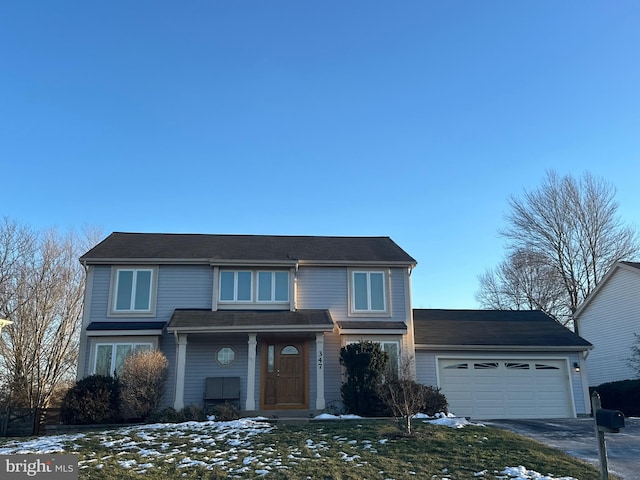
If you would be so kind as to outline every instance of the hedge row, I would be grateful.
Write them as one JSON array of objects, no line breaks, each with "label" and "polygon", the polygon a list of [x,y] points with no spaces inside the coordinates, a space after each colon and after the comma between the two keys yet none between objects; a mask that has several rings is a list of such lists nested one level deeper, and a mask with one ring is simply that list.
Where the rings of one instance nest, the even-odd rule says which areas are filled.
[{"label": "hedge row", "polygon": [[618,410],[622,411],[626,417],[636,416],[640,416],[640,379],[636,380],[628,380],[606,383],[600,385],[596,387],[591,387],[590,392],[597,391],[600,396],[602,408]]}]

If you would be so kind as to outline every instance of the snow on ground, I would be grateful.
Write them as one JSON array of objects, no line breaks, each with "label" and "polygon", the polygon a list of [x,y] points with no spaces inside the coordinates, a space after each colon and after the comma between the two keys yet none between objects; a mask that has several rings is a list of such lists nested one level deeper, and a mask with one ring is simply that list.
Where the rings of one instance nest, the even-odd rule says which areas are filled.
[{"label": "snow on ground", "polygon": [[[142,474],[165,463],[175,464],[180,470],[198,466],[208,469],[220,468],[235,476],[268,476],[271,472],[288,469],[287,464],[293,465],[328,454],[329,447],[326,441],[306,440],[306,452],[295,446],[289,447],[288,454],[285,458],[272,447],[262,444],[254,450],[254,440],[278,427],[265,421],[264,417],[256,417],[227,422],[216,422],[213,418],[204,422],[187,422],[176,424],[163,423],[125,427],[117,429],[94,432],[41,437],[28,440],[13,440],[0,444],[0,455],[23,454],[74,453],[83,449],[82,442],[97,441],[112,452],[109,456],[88,452],[80,463],[80,469],[103,469],[105,460],[117,457],[116,464],[121,468]],[[569,477],[557,477],[546,475],[519,466],[506,468],[501,472],[488,473],[487,469],[473,474],[478,479],[519,480],[576,480]],[[340,435],[332,439],[345,446],[344,450],[357,447],[363,450],[376,452],[375,445],[387,443],[388,439],[366,440],[359,442]],[[423,416],[416,416],[432,424],[455,428],[463,428],[472,424],[465,419],[443,414],[434,419]],[[356,452],[339,451],[340,458],[356,467],[361,466],[360,457]],[[324,414],[315,418],[322,420],[359,419],[363,417],[348,415],[337,416]],[[439,480],[450,480],[445,468],[441,475]]]}]

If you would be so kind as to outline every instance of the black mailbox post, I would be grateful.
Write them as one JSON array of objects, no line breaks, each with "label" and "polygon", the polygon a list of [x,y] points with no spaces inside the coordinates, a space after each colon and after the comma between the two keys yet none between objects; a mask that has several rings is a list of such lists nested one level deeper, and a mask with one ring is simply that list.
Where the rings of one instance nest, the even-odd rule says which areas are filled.
[{"label": "black mailbox post", "polygon": [[613,433],[618,433],[620,428],[625,428],[625,418],[622,412],[617,410],[603,409],[598,409],[595,413],[596,420],[596,424],[600,427],[606,428],[608,432]]},{"label": "black mailbox post", "polygon": [[620,429],[625,427],[625,421],[623,413],[617,410],[601,409],[600,395],[595,391],[591,394],[591,404],[595,419],[595,431],[598,444],[598,449],[600,462],[601,476],[601,480],[608,480],[608,463],[605,439],[605,432],[610,433],[618,433]]}]

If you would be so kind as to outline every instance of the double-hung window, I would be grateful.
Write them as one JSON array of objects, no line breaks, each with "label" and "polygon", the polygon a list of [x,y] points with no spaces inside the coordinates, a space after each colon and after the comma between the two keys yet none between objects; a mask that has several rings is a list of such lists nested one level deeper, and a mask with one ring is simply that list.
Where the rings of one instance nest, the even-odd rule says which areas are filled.
[{"label": "double-hung window", "polygon": [[115,273],[114,292],[112,310],[115,313],[151,313],[153,309],[154,268],[118,268]]},{"label": "double-hung window", "polygon": [[152,349],[152,343],[116,343],[114,344],[97,344],[96,348],[94,368],[94,373],[100,375],[109,376],[120,373],[125,360],[128,355],[132,353]]},{"label": "double-hung window", "polygon": [[385,273],[382,271],[352,271],[351,276],[352,311],[356,313],[362,313],[373,312],[382,313],[387,311],[387,303],[385,283]]}]

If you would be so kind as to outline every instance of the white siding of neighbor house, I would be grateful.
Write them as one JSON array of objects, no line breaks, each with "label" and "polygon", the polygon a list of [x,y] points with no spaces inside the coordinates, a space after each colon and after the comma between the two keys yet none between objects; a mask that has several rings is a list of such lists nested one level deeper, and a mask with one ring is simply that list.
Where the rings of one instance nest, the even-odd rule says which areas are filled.
[{"label": "white siding of neighbor house", "polygon": [[634,378],[638,376],[628,363],[631,353],[631,349],[636,339],[635,334],[640,334],[640,270],[634,271],[620,266],[610,277],[591,300],[578,319],[578,330],[580,335],[595,346],[585,361],[590,386],[596,386],[603,383]]},{"label": "white siding of neighbor house", "polygon": [[583,376],[580,372],[576,372],[573,367],[574,363],[579,363],[579,353],[574,352],[558,353],[537,353],[535,352],[527,353],[519,351],[507,352],[497,352],[493,353],[489,352],[453,351],[438,351],[416,350],[417,379],[418,383],[434,386],[438,386],[437,373],[438,367],[436,357],[448,357],[475,358],[480,357],[486,359],[490,359],[493,355],[498,358],[526,358],[531,360],[552,358],[567,361],[570,374],[571,387],[576,415],[585,415],[590,413],[589,398],[584,396],[589,394],[585,390],[583,382]]}]

